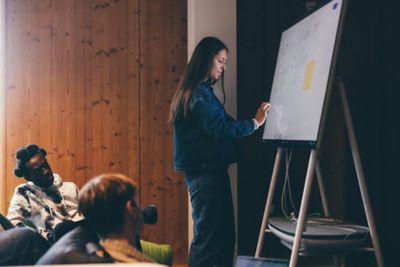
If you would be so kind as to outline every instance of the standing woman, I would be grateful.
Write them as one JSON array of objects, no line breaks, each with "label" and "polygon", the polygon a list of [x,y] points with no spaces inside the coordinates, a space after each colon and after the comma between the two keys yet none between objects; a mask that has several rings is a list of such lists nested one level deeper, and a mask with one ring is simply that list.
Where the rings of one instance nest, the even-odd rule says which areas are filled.
[{"label": "standing woman", "polygon": [[234,140],[251,134],[265,122],[270,104],[266,102],[261,103],[253,119],[237,121],[232,118],[225,112],[223,104],[218,100],[213,91],[213,86],[221,77],[223,93],[223,79],[228,54],[228,50],[225,44],[215,37],[206,37],[200,41],[196,47],[180,82],[179,87],[172,100],[170,117],[173,124],[174,134],[174,169],[184,171],[185,182],[189,190],[192,208],[192,215],[194,223],[194,235],[189,254],[189,266],[207,266],[232,267],[235,239],[235,230],[233,208],[229,176],[227,170],[229,165],[236,161]]}]

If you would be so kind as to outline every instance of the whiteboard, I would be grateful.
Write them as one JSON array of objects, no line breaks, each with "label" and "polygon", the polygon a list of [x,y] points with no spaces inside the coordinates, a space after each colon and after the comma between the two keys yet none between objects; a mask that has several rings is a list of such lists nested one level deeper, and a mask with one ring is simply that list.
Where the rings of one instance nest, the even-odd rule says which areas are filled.
[{"label": "whiteboard", "polygon": [[314,146],[317,140],[320,127],[323,108],[328,86],[328,82],[333,65],[333,57],[342,9],[343,0],[333,0],[321,7],[282,33],[270,98],[271,107],[269,111],[263,135],[264,140],[278,141],[288,145],[292,142],[303,142]]}]

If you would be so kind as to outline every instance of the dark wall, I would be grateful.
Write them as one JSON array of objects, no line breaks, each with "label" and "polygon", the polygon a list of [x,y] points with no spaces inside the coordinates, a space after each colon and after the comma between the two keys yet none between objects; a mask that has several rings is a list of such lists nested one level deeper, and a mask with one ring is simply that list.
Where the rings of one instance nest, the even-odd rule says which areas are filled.
[{"label": "dark wall", "polygon": [[[378,3],[371,0],[363,1],[349,1],[336,72],[342,76],[346,87],[370,197],[386,266],[394,266],[396,243],[400,236],[394,232],[398,224],[397,192],[400,178],[396,164],[399,158],[398,100],[395,88],[399,83],[398,50],[400,46],[395,41],[399,35],[396,4],[388,2]],[[269,1],[259,0],[249,1],[237,0],[238,70],[238,118],[243,119],[253,115],[260,101],[269,99],[281,32],[305,11],[305,1],[297,0]],[[338,92],[334,88],[328,111],[328,117],[320,153],[322,169],[326,183],[331,211],[335,217],[347,219],[366,226],[366,221],[347,137]],[[260,144],[262,129],[252,136],[242,140],[243,153],[239,162],[238,197],[238,233],[239,237],[238,244],[239,254],[254,255],[276,150],[271,144]],[[291,176],[293,180],[293,192],[295,203],[299,206],[309,154],[306,150],[297,149],[294,153],[291,166]],[[267,235],[263,256],[280,257],[289,257],[289,251],[281,246],[275,237]],[[347,266],[371,266],[375,264],[373,253],[351,253],[345,260]],[[281,178],[274,196],[273,215],[281,216],[280,201],[283,176]],[[318,191],[314,188],[310,203],[309,212],[321,212]]]}]

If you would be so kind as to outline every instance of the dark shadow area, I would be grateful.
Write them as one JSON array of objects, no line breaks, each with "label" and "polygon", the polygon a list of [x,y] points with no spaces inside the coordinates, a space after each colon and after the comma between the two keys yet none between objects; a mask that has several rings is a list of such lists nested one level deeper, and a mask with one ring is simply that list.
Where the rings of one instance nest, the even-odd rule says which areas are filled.
[{"label": "dark shadow area", "polygon": [[[399,146],[398,103],[399,63],[398,22],[396,18],[399,4],[394,1],[379,2],[368,0],[366,1],[348,1],[347,10],[337,65],[337,72],[342,77],[345,84],[371,203],[386,266],[396,266],[396,242],[400,237],[397,227],[398,223],[397,193],[400,177],[397,166]],[[242,119],[252,115],[252,108],[263,100],[269,99],[281,32],[305,12],[305,1],[296,0],[272,1],[248,1],[238,0],[237,4],[238,54],[238,118]],[[338,90],[334,88],[329,106],[326,126],[320,153],[323,172],[332,215],[339,218],[344,218],[362,225],[367,225],[346,132]],[[259,132],[243,140],[241,144],[243,153],[238,166],[238,247],[240,255],[254,255],[276,152],[276,148],[269,144],[261,143],[262,129]],[[295,201],[299,208],[309,154],[301,149],[296,151],[291,167],[291,176],[294,180],[293,191]],[[289,250],[283,247],[277,238],[267,235],[262,256],[290,258]],[[372,266],[376,265],[373,253],[366,252],[348,254],[345,260],[346,266]],[[274,198],[273,216],[281,214],[280,201],[284,171],[281,167],[280,176]],[[314,189],[310,200],[309,212],[317,211],[322,212],[315,181]],[[318,262],[311,259],[301,259],[306,262]]]}]

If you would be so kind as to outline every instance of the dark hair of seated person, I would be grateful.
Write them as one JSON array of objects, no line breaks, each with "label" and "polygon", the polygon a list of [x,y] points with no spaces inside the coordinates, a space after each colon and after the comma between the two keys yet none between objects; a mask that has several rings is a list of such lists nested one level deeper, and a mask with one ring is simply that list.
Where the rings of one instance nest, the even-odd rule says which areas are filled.
[{"label": "dark hair of seated person", "polygon": [[86,219],[101,236],[105,237],[111,234],[120,233],[122,227],[124,222],[124,213],[128,200],[137,205],[135,198],[137,187],[135,182],[124,175],[112,173],[110,174],[104,174],[94,178],[85,185],[80,192],[79,203],[79,208]]},{"label": "dark hair of seated person", "polygon": [[47,153],[45,149],[39,147],[38,145],[34,144],[30,144],[19,148],[16,152],[16,159],[17,161],[16,166],[14,170],[14,174],[18,177],[23,177],[29,180],[28,173],[27,164],[31,158],[35,156],[36,155],[41,154],[44,158],[47,154]]}]

